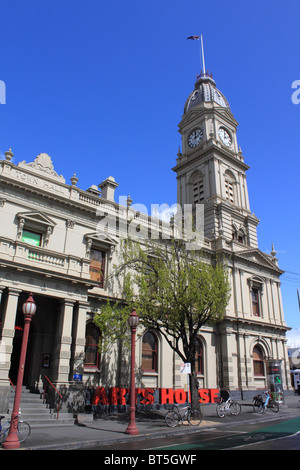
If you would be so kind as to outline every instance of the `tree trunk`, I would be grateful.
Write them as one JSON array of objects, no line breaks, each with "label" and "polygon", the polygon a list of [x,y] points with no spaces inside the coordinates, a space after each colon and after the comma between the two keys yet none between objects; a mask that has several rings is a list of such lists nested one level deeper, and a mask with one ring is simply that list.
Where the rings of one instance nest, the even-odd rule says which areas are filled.
[{"label": "tree trunk", "polygon": [[192,371],[190,375],[190,387],[191,405],[192,409],[199,409],[200,407],[199,401],[198,386],[198,380],[195,371]]}]

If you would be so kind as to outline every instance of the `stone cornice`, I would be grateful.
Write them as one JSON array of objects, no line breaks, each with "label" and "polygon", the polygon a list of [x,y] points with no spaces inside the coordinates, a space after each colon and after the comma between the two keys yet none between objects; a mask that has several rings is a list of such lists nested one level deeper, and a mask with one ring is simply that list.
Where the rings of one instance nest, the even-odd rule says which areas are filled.
[{"label": "stone cornice", "polygon": [[[227,322],[238,324],[244,327],[248,325],[249,326],[253,326],[257,327],[257,326],[266,328],[270,330],[281,330],[285,332],[291,330],[291,328],[285,325],[281,324],[276,324],[268,322],[263,320],[259,321],[251,319],[252,318],[247,318],[228,316],[224,316],[222,320],[222,321],[218,324],[223,325]],[[236,329],[234,332],[237,333]],[[242,330],[240,333],[243,334]]]},{"label": "stone cornice", "polygon": [[179,160],[176,166],[171,169],[175,172],[177,172],[183,169],[185,169],[196,161],[200,159],[204,162],[212,158],[216,160],[220,159],[227,160],[231,163],[233,163],[238,166],[244,171],[248,170],[250,167],[238,158],[231,152],[226,150],[211,142],[211,139],[206,148],[199,151],[199,148],[193,152],[189,153],[188,156],[182,156]]},{"label": "stone cornice", "polygon": [[47,174],[37,174],[30,170],[30,167],[23,168],[15,165],[10,162],[0,161],[0,183],[6,184],[11,187],[15,187],[23,191],[29,192],[45,199],[57,202],[66,206],[71,206],[90,213],[95,213],[97,209],[108,210],[115,212],[119,209],[119,204],[113,201],[105,199],[102,197],[96,196],[73,185],[68,185],[64,183],[47,176]]}]

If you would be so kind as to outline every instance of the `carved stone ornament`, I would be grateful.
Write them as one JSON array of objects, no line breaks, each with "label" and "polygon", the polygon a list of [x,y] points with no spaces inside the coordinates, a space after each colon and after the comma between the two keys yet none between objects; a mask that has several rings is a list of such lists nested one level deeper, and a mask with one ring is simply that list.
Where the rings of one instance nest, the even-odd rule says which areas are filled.
[{"label": "carved stone ornament", "polygon": [[51,157],[46,153],[40,153],[35,159],[33,162],[27,163],[23,161],[18,164],[18,166],[25,167],[41,171],[50,175],[64,180],[63,176],[58,174],[54,169],[54,166]]}]

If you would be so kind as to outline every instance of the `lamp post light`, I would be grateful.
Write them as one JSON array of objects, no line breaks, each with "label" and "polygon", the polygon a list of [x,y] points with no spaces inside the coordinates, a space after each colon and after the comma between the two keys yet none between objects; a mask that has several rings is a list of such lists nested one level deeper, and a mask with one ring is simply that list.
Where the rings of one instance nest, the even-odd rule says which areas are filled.
[{"label": "lamp post light", "polygon": [[128,320],[129,325],[131,329],[131,368],[130,391],[130,415],[129,424],[125,432],[126,433],[132,435],[137,435],[139,432],[136,426],[135,421],[135,344],[136,330],[139,323],[139,318],[134,308]]},{"label": "lamp post light", "polygon": [[36,305],[33,299],[32,294],[30,294],[27,300],[23,305],[22,308],[24,316],[24,326],[20,358],[17,380],[14,403],[13,411],[11,417],[11,424],[9,433],[6,440],[2,445],[4,449],[15,449],[20,447],[20,443],[18,437],[18,421],[23,379],[27,348],[30,325],[32,319],[36,311]]}]

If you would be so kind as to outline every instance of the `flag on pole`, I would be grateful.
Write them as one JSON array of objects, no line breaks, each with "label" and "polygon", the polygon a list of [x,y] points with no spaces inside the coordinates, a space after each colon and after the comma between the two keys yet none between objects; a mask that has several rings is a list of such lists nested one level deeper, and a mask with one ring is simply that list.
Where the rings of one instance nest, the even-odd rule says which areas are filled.
[{"label": "flag on pole", "polygon": [[187,37],[187,39],[195,40],[199,40],[200,36],[191,36]]}]

